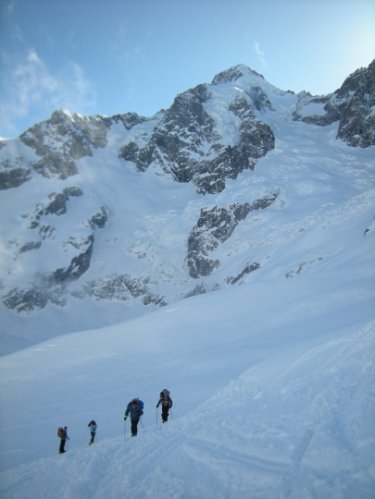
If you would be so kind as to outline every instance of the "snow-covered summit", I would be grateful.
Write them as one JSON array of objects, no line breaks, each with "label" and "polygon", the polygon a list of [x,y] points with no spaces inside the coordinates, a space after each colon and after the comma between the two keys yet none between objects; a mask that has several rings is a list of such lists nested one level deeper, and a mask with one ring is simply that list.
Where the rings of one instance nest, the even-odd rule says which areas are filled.
[{"label": "snow-covered summit", "polygon": [[272,96],[295,95],[290,91],[284,91],[276,87],[266,80],[263,75],[243,64],[238,64],[218,74],[213,78],[212,83],[213,86],[225,84],[231,84],[243,89],[244,91],[248,91],[250,95],[261,91],[266,95],[269,100],[272,100]]},{"label": "snow-covered summit", "polygon": [[212,80],[212,84],[215,85],[223,83],[227,83],[237,81],[244,78],[248,80],[252,80],[257,84],[259,79],[265,81],[264,76],[247,66],[242,64],[239,64],[217,74]]}]

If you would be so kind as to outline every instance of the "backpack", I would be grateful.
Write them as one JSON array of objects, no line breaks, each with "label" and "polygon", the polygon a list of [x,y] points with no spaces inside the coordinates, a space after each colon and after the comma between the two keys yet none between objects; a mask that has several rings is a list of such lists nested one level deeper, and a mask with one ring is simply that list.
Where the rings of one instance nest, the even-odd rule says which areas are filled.
[{"label": "backpack", "polygon": [[142,416],[143,414],[144,402],[138,398],[135,398],[137,399],[133,399],[130,403],[129,401],[128,407],[135,401],[137,402],[137,406],[139,411]]},{"label": "backpack", "polygon": [[170,393],[169,390],[165,389],[164,388],[160,394],[161,399],[167,399],[167,401],[170,397]]},{"label": "backpack", "polygon": [[138,399],[138,407],[141,413],[142,415],[143,413],[144,404],[142,400]]},{"label": "backpack", "polygon": [[65,435],[64,429],[61,427],[60,426],[57,430],[57,435],[59,438],[63,438]]},{"label": "backpack", "polygon": [[170,394],[169,390],[165,389],[163,389],[160,393],[160,399],[163,406],[170,406],[170,400],[171,402],[170,396]]}]

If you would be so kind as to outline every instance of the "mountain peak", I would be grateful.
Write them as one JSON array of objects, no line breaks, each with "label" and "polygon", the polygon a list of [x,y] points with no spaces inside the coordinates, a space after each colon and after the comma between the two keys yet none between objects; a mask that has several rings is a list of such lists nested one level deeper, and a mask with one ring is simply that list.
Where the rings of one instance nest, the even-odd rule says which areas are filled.
[{"label": "mountain peak", "polygon": [[57,123],[67,119],[69,120],[73,120],[75,115],[72,114],[69,110],[65,109],[61,109],[54,111],[49,120],[53,123]]},{"label": "mountain peak", "polygon": [[217,85],[223,83],[228,83],[239,80],[244,77],[248,77],[265,80],[264,79],[263,75],[259,74],[254,70],[247,66],[242,64],[237,65],[233,66],[226,70],[217,74],[212,81],[212,85]]}]

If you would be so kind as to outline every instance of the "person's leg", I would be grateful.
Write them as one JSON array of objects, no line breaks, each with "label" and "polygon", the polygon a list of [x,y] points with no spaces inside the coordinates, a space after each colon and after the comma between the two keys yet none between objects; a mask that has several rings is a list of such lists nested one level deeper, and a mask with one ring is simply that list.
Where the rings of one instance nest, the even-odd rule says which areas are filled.
[{"label": "person's leg", "polygon": [[167,422],[169,413],[169,407],[167,406],[163,406],[162,409],[162,417],[163,423],[166,422]]},{"label": "person's leg", "polygon": [[137,434],[137,427],[139,420],[139,418],[134,418],[136,419],[131,420],[131,428],[132,436],[136,436]]}]

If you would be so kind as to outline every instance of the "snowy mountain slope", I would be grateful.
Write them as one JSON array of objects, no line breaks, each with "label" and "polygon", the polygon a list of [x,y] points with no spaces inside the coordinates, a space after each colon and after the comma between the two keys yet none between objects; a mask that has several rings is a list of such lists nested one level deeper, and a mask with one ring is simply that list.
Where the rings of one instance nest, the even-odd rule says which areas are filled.
[{"label": "snowy mountain slope", "polygon": [[[187,296],[240,284],[257,274],[263,279],[276,274],[291,275],[307,265],[321,265],[328,256],[324,250],[314,250],[315,239],[323,245],[327,232],[320,223],[330,223],[364,196],[370,204],[374,185],[373,147],[347,147],[337,136],[341,116],[358,93],[361,113],[373,109],[371,78],[374,68],[371,64],[367,70],[359,70],[345,82],[336,99],[340,104],[332,116],[334,94],[319,104],[311,96],[280,91],[247,67],[237,66],[216,76],[211,85],[203,85],[179,95],[170,109],[148,119],[131,114],[109,118],[72,115],[65,111],[55,113],[49,121],[36,125],[15,141],[7,141],[1,148],[2,215],[1,276],[1,352],[8,353],[58,334],[111,324],[149,312]],[[290,253],[290,261],[281,269],[275,256],[282,251]],[[297,242],[305,238],[310,237],[308,250]],[[330,116],[321,123],[316,116]]]},{"label": "snowy mountain slope", "polygon": [[[282,276],[270,280],[262,280],[188,299],[137,319],[103,329],[62,336],[0,359],[1,417],[1,458],[0,491],[3,498],[60,497],[78,498],[121,497],[255,498],[331,498],[372,497],[375,479],[373,467],[375,435],[373,414],[375,409],[374,376],[374,266],[370,266],[374,233],[363,234],[358,225],[361,210],[356,204],[347,213],[346,221],[337,224],[349,228],[333,260],[320,266],[308,266],[288,279]],[[138,437],[132,440],[122,418],[126,403],[134,396],[139,396],[145,401],[145,413]],[[161,425],[155,407],[160,388],[170,387],[174,402],[172,417],[165,427]],[[57,454],[56,427],[62,424],[68,425],[71,439],[68,453],[62,457]],[[92,417],[97,420],[99,429],[96,444],[88,448],[87,424]]]},{"label": "snowy mountain slope", "polygon": [[[49,498],[214,498],[231,499],[372,498],[375,487],[374,298],[375,293],[374,236],[374,149],[365,133],[361,148],[336,139],[342,122],[352,116],[351,99],[357,90],[371,130],[371,99],[368,95],[368,70],[355,73],[342,89],[334,120],[335,93],[319,103],[311,96],[282,92],[242,65],[215,77],[211,85],[198,86],[177,98],[174,107],[149,119],[128,115],[109,118],[87,118],[60,112],[27,134],[26,140],[10,141],[2,148],[3,181],[18,184],[2,190],[1,305],[2,353],[0,367],[0,495],[6,499]],[[132,439],[122,417],[128,400],[139,395],[146,404],[138,438]],[[175,404],[168,425],[161,425],[155,407],[160,389],[169,387]],[[68,425],[71,439],[68,454],[58,455],[57,426]],[[88,423],[94,417],[98,424],[97,442],[88,448]],[[261,142],[271,132],[276,140],[264,156],[259,156]],[[183,124],[184,108],[194,126],[189,132]],[[167,149],[165,130],[174,137]],[[249,130],[256,135],[255,145],[249,140]]]}]

